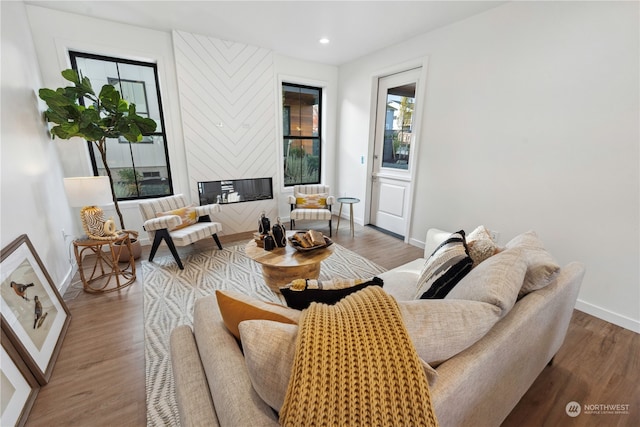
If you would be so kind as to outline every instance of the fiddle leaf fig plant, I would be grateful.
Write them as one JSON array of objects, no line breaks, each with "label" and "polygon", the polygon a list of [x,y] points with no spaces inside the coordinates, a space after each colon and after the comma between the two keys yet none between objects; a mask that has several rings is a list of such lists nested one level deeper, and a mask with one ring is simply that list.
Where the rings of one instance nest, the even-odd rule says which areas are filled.
[{"label": "fiddle leaf fig plant", "polygon": [[[143,136],[155,132],[156,122],[152,119],[137,115],[135,104],[129,103],[121,97],[120,92],[112,85],[104,85],[98,94],[94,93],[89,77],[80,77],[76,71],[72,69],[62,70],[62,76],[74,85],[53,90],[46,88],[39,89],[39,96],[47,105],[48,109],[43,113],[47,122],[56,124],[50,130],[51,136],[66,140],[75,137],[81,137],[92,143],[100,154],[105,170],[110,182],[112,193],[112,197],[121,227],[125,229],[123,219],[114,189],[114,182],[107,160],[107,139],[123,137],[133,143],[142,141]],[[81,98],[87,105],[81,105]]]}]

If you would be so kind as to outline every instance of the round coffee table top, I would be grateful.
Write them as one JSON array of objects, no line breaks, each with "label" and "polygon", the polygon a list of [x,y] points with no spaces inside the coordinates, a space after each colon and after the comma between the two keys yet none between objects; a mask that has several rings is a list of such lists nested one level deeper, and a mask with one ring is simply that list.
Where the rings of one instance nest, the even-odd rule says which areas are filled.
[{"label": "round coffee table top", "polygon": [[[255,240],[250,240],[245,247],[245,252],[247,256],[260,264],[275,267],[296,267],[306,265],[318,264],[323,260],[327,258],[333,253],[334,247],[333,245],[323,248],[310,251],[299,251],[294,248],[287,239],[287,246],[280,248],[276,247],[271,251],[267,251],[263,248],[257,246]],[[297,231],[287,231],[287,238],[293,235]]]}]

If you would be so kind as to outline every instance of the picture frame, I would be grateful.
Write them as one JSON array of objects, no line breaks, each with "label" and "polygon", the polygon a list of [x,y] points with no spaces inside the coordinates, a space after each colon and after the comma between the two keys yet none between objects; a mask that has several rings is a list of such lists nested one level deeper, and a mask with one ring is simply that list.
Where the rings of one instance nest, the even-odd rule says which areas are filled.
[{"label": "picture frame", "polygon": [[23,234],[2,250],[0,257],[0,296],[1,328],[39,384],[44,385],[48,383],[57,357],[72,316],[27,235]]},{"label": "picture frame", "polygon": [[4,332],[2,332],[1,340],[2,344],[0,355],[0,382],[1,386],[0,395],[0,425],[5,426],[24,426],[40,389],[40,385],[22,359]]}]

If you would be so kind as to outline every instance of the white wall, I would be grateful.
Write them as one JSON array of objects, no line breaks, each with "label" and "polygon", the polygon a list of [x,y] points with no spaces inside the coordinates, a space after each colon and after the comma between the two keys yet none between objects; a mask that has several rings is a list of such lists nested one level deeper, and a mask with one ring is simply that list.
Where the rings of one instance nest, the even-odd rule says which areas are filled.
[{"label": "white wall", "polygon": [[[189,193],[179,101],[171,34],[77,15],[34,6],[27,5],[26,8],[39,62],[41,67],[43,85],[50,88],[67,86],[67,82],[59,75],[62,70],[70,67],[68,51],[74,50],[123,58],[157,63],[158,76],[163,104],[171,171],[175,193]],[[62,140],[55,142],[61,154],[65,176],[89,176],[93,174],[89,160],[86,144],[83,140],[78,139],[74,141]],[[126,228],[142,231],[142,221],[136,202],[119,202],[123,215]],[[105,216],[115,216],[115,209],[105,207]],[[75,232],[81,235],[81,226],[78,221]],[[146,232],[140,235],[146,238]]]},{"label": "white wall", "polygon": [[63,293],[74,272],[70,258],[70,239],[63,240],[61,229],[70,234],[74,226],[73,213],[68,205],[63,186],[63,175],[54,142],[49,138],[46,125],[39,112],[44,110],[44,103],[38,100],[37,91],[42,85],[36,56],[23,3],[2,2],[1,19],[1,129],[0,133],[1,187],[0,240],[3,248],[20,235],[27,234],[56,287]]},{"label": "white wall", "polygon": [[[428,55],[429,65],[418,164],[410,236],[414,244],[423,240],[428,227],[471,230],[480,223],[500,232],[502,245],[519,233],[534,228],[561,264],[576,260],[586,264],[587,272],[579,297],[578,308],[627,328],[640,332],[639,239],[640,234],[639,119],[639,24],[638,2],[512,2],[339,67],[339,106],[337,172],[338,191],[366,199],[366,167],[354,168],[360,153],[368,154],[372,77],[381,70]],[[366,201],[355,206],[357,219],[364,223]]]}]

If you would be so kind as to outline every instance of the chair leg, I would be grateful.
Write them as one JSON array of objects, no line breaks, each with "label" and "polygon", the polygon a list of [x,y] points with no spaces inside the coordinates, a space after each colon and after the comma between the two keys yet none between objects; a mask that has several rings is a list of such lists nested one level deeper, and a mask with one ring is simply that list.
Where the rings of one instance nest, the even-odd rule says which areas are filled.
[{"label": "chair leg", "polygon": [[294,230],[295,225],[295,221],[292,219],[290,219],[290,230]]},{"label": "chair leg", "polygon": [[154,237],[154,240],[150,254],[149,259],[150,263],[155,255],[155,254],[161,241],[165,240],[166,243],[176,262],[181,270],[184,270],[184,267],[180,259],[175,246],[167,229],[163,229],[161,230],[157,230]]},{"label": "chair leg", "polygon": [[330,237],[332,237],[332,221],[333,220],[329,219],[329,225]]},{"label": "chair leg", "polygon": [[218,247],[221,251],[223,249],[220,241],[217,235],[217,233],[214,233],[212,236]]}]

